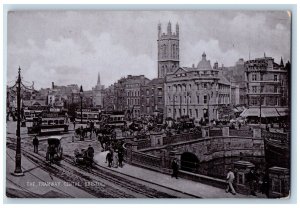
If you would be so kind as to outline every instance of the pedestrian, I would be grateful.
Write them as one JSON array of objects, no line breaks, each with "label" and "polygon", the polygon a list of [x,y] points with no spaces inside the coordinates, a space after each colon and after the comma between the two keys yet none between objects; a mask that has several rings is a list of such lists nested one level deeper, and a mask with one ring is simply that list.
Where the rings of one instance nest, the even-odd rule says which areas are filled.
[{"label": "pedestrian", "polygon": [[119,163],[118,158],[118,153],[115,151],[114,150],[113,157],[113,166],[114,168],[118,168]]},{"label": "pedestrian", "polygon": [[123,167],[123,163],[122,165],[124,155],[123,150],[120,148],[118,151],[119,166],[119,167]]},{"label": "pedestrian", "polygon": [[233,186],[233,182],[235,178],[234,174],[231,169],[232,168],[228,168],[228,171],[226,179],[227,184],[226,193],[230,192],[229,191],[234,195],[236,194],[236,192]]},{"label": "pedestrian", "polygon": [[37,153],[38,155],[38,149],[39,141],[35,135],[33,139],[34,153]]},{"label": "pedestrian", "polygon": [[178,170],[179,166],[178,168],[178,163],[176,158],[174,158],[172,162],[172,166],[171,164],[173,172],[171,177],[176,177],[174,178],[178,179]]},{"label": "pedestrian", "polygon": [[252,168],[249,173],[246,174],[246,178],[248,182],[250,189],[250,194],[254,196],[256,196],[255,189],[255,187],[257,179],[254,169]]},{"label": "pedestrian", "polygon": [[76,122],[75,118],[73,122],[74,129],[75,131],[76,126]]},{"label": "pedestrian", "polygon": [[267,195],[265,196],[269,197],[269,179],[268,174],[266,171],[263,175],[262,180],[261,189],[261,193]]},{"label": "pedestrian", "polygon": [[111,167],[112,165],[113,157],[113,153],[114,152],[110,151],[107,153],[106,160],[108,163],[108,167]]}]

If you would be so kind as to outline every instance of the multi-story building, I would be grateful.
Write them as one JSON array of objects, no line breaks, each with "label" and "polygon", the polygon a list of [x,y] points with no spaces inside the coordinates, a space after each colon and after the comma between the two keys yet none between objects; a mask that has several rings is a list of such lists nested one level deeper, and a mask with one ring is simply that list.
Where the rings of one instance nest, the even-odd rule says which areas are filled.
[{"label": "multi-story building", "polygon": [[112,85],[110,86],[103,91],[103,110],[106,111],[111,111],[116,110],[116,105],[117,97],[114,95],[116,94],[115,91],[115,85]]},{"label": "multi-story building", "polygon": [[150,80],[143,75],[136,76],[128,75],[124,82],[124,87],[125,85],[124,91],[126,96],[125,109],[130,117],[133,118],[137,118],[141,116],[141,90],[142,86],[146,85]]},{"label": "multi-story building", "polygon": [[197,67],[181,67],[172,74],[166,74],[165,91],[166,117],[171,117],[175,119],[187,114],[190,118],[201,119],[208,121],[219,118],[219,107],[223,105],[230,105],[230,83],[222,74],[220,70],[212,68],[209,60],[206,60],[206,54],[202,53],[202,60],[198,63]]},{"label": "multi-story building", "polygon": [[166,76],[169,73],[173,73],[178,69],[179,65],[179,26],[177,22],[176,27],[176,32],[172,33],[172,27],[170,22],[169,21],[167,28],[167,33],[162,33],[161,26],[161,24],[158,24],[158,38],[157,42],[158,46],[158,78],[162,78]]},{"label": "multi-story building", "polygon": [[141,87],[141,111],[142,115],[154,115],[156,111],[157,112],[163,114],[165,106],[164,105],[164,78],[155,78],[145,85]]},{"label": "multi-story building", "polygon": [[286,116],[287,112],[288,98],[288,72],[285,67],[282,58],[280,64],[275,63],[273,58],[264,56],[263,58],[258,58],[251,60],[245,62],[245,72],[247,84],[247,97],[249,108],[250,110],[244,112],[244,116],[262,117],[266,118],[271,117]]}]

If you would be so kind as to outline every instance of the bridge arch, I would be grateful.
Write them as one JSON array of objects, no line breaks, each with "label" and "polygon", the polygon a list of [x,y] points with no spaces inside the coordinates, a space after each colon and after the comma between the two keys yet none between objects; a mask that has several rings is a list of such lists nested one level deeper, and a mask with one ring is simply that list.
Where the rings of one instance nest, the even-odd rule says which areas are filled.
[{"label": "bridge arch", "polygon": [[199,167],[199,161],[198,157],[194,154],[190,152],[184,152],[181,156],[181,161],[180,159],[181,165],[180,163],[181,170],[187,171],[190,172],[197,172]]}]

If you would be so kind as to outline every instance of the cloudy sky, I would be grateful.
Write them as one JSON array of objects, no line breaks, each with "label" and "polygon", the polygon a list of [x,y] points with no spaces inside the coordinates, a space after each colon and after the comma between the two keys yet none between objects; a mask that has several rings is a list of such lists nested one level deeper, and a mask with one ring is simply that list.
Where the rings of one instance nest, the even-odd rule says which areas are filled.
[{"label": "cloudy sky", "polygon": [[218,11],[105,11],[26,11],[10,12],[8,16],[7,41],[7,76],[8,83],[15,79],[18,66],[21,66],[24,79],[30,82],[35,81],[35,88],[50,87],[53,80],[57,85],[77,84],[82,85],[84,89],[90,89],[96,84],[98,71],[101,76],[101,83],[107,86],[113,83],[121,77],[129,74],[136,75],[142,74],[151,79],[157,77],[157,24],[161,21],[163,32],[166,31],[167,23],[171,20],[173,32],[178,21],[180,28],[180,66],[190,66],[199,62],[204,51],[211,62],[217,61],[225,66],[232,66],[240,58],[248,59],[250,53],[250,58],[262,57],[265,51],[267,56],[273,56],[277,63],[282,56],[285,61],[290,60],[290,51],[291,21],[287,11],[260,12],[248,11]]}]

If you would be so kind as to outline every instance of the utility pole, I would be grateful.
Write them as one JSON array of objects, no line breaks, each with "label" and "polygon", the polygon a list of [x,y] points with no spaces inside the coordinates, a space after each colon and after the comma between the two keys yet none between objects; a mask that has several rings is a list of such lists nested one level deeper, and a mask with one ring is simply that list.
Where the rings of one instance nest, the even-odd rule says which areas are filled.
[{"label": "utility pole", "polygon": [[173,120],[175,120],[175,95],[173,95]]},{"label": "utility pole", "polygon": [[12,172],[12,175],[17,176],[23,176],[24,174],[21,167],[21,145],[20,128],[20,119],[21,109],[20,111],[21,95],[20,93],[21,89],[21,71],[20,66],[18,70],[17,88],[17,129],[16,133],[17,139],[16,149],[15,164],[15,170],[13,174]]},{"label": "utility pole", "polygon": [[186,99],[187,103],[187,115],[189,118],[189,92],[187,92],[187,101]]}]

